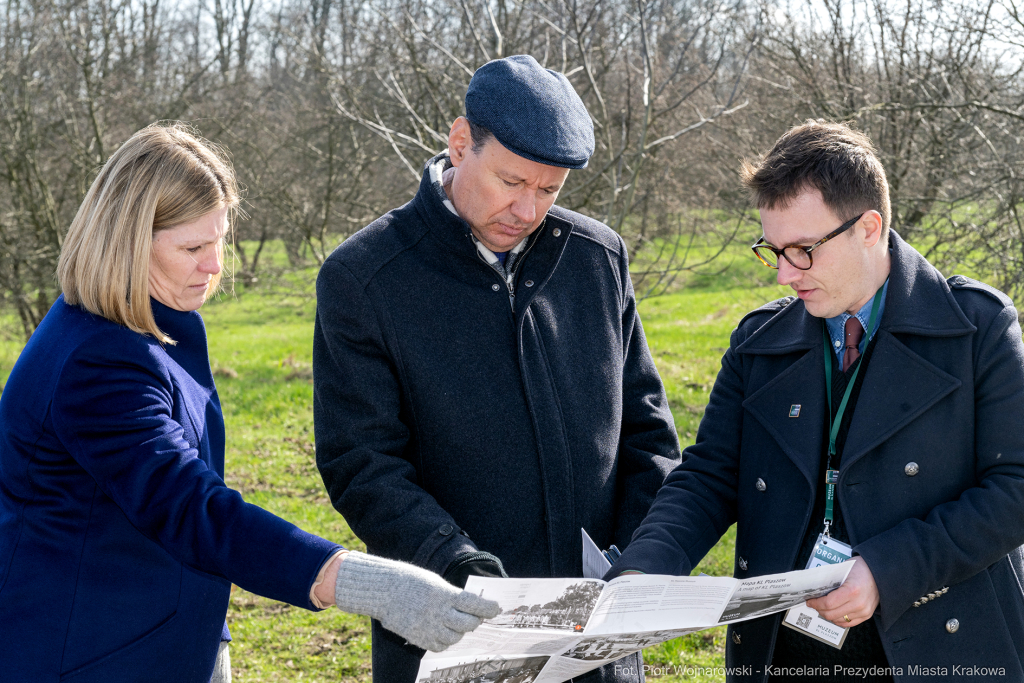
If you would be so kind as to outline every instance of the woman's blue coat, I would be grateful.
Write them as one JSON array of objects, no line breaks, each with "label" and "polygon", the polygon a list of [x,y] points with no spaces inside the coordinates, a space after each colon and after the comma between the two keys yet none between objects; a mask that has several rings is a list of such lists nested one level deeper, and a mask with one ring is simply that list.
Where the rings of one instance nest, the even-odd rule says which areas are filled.
[{"label": "woman's blue coat", "polygon": [[208,360],[204,325],[197,312],[178,312],[153,301],[157,324],[178,343],[169,346],[66,303],[59,298],[22,352],[0,399],[0,677],[5,682],[171,681],[181,683],[209,681],[222,632],[231,582],[256,593],[311,609],[308,593],[321,564],[338,546],[311,535],[251,504],[223,483],[224,429],[220,406]]}]

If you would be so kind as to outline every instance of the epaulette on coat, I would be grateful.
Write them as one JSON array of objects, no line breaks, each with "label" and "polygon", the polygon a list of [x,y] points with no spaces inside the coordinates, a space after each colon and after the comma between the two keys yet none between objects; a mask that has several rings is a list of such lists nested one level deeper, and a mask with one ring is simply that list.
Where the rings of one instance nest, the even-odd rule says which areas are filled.
[{"label": "epaulette on coat", "polygon": [[737,327],[743,327],[748,320],[757,316],[764,316],[766,320],[785,308],[798,299],[793,296],[787,296],[769,302],[747,313],[740,321]]},{"label": "epaulette on coat", "polygon": [[968,290],[982,292],[988,295],[999,302],[1004,307],[1014,305],[1012,301],[1006,294],[995,288],[987,284],[962,275],[955,275],[948,278],[946,281],[951,290]]}]

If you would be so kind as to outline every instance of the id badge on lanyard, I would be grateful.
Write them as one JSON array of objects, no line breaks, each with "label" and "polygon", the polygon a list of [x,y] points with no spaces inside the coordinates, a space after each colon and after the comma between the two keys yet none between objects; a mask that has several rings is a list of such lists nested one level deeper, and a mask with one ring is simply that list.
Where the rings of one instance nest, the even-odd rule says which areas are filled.
[{"label": "id badge on lanyard", "polygon": [[[841,649],[849,632],[849,628],[843,628],[821,618],[815,610],[807,606],[805,602],[786,611],[782,623],[786,626],[838,649]],[[809,569],[828,564],[838,564],[852,559],[852,548],[848,545],[823,534],[819,534],[805,568]]]},{"label": "id badge on lanyard", "polygon": [[[832,397],[832,360],[827,331],[823,327],[824,354],[827,398],[830,418],[828,455],[825,473],[825,512],[823,533],[819,534],[806,565],[808,569],[828,564],[838,564],[852,559],[852,547],[831,537],[830,529],[834,520],[835,489],[839,479],[839,469],[832,469],[832,458],[837,454],[836,439],[851,393],[861,368],[859,364],[848,383],[842,400],[835,416],[831,415]],[[822,619],[815,610],[803,603],[786,611],[782,624],[838,649],[842,648],[849,630]],[[867,329],[869,335],[874,328],[885,285],[876,292]]]}]

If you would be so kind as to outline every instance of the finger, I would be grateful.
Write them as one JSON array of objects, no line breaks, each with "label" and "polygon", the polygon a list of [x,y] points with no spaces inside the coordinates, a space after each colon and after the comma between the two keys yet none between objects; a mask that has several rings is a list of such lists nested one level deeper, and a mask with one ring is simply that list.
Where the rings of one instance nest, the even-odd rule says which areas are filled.
[{"label": "finger", "polygon": [[872,616],[872,612],[868,606],[858,601],[849,601],[832,610],[818,611],[819,617],[836,625],[845,628],[849,628],[865,621]]},{"label": "finger", "polygon": [[482,619],[474,615],[459,611],[455,609],[451,609],[443,616],[443,624],[454,631],[461,633],[472,631],[482,623]]},{"label": "finger", "polygon": [[866,621],[871,615],[866,616],[853,614],[845,614],[829,621],[837,626],[844,628],[850,628],[858,625]]},{"label": "finger", "polygon": [[846,602],[830,609],[815,609],[821,618],[831,622],[842,621],[849,623],[843,620],[843,616],[847,615],[853,618],[853,616],[859,616],[858,606],[851,602]]},{"label": "finger", "polygon": [[807,600],[807,605],[812,608],[820,612],[825,612],[837,609],[848,602],[851,598],[850,591],[845,585],[821,597]]},{"label": "finger", "polygon": [[464,612],[488,619],[498,616],[501,612],[501,608],[497,602],[480,597],[467,591],[463,591],[454,601],[454,607],[460,611]]},{"label": "finger", "polygon": [[[821,618],[843,626],[848,626],[855,619],[862,621],[871,616],[873,612],[873,606],[859,590],[839,588],[823,598],[807,601],[807,605],[818,612]],[[847,615],[851,620],[846,620]]]},{"label": "finger", "polygon": [[425,649],[437,652],[442,651],[453,645],[463,638],[463,634],[442,626],[433,635],[433,641],[419,645]]}]

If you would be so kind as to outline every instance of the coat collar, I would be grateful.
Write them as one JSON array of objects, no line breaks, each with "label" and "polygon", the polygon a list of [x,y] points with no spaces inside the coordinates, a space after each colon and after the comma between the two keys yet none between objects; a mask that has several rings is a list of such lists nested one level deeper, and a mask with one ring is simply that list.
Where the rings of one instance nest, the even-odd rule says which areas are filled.
[{"label": "coat collar", "polygon": [[456,255],[478,261],[477,251],[472,239],[469,224],[447,208],[435,190],[429,170],[432,165],[447,157],[447,151],[428,159],[424,166],[419,188],[412,202],[412,206],[423,220],[432,236],[448,248]]},{"label": "coat collar", "polygon": [[[892,334],[905,333],[937,337],[962,336],[976,331],[953,297],[950,288],[940,273],[894,231],[890,230],[891,269],[885,310],[879,328]],[[796,300],[774,316],[739,346],[736,352],[752,354],[783,354],[821,346],[821,320],[809,314],[802,301]]]},{"label": "coat collar", "polygon": [[[469,224],[446,207],[442,199],[435,190],[429,173],[430,166],[449,156],[446,151],[426,161],[418,191],[411,204],[426,225],[430,233],[454,259],[467,259],[477,264],[487,274],[493,273],[493,269],[480,257],[472,238]],[[524,254],[522,263],[518,268],[517,279],[534,281],[537,285],[526,288],[517,287],[515,308],[518,318],[529,304],[544,288],[558,263],[573,228],[573,223],[549,212],[536,232],[533,244],[528,246],[529,254]],[[552,235],[557,227],[559,236]]]}]

